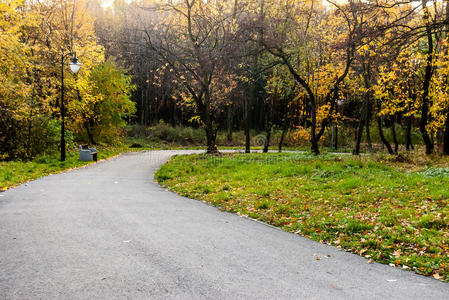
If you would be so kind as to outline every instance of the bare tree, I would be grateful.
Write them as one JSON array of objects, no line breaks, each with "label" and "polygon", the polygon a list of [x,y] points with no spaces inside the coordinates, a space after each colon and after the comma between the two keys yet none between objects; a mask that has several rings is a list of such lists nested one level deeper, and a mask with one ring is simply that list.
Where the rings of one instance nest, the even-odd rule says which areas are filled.
[{"label": "bare tree", "polygon": [[180,97],[185,101],[193,100],[199,116],[199,122],[204,126],[207,140],[207,153],[217,153],[216,136],[218,128],[216,121],[216,115],[222,110],[220,92],[223,88],[221,83],[230,81],[228,75],[229,60],[233,55],[236,43],[234,31],[235,9],[215,2],[207,2],[196,0],[185,0],[158,6],[156,9],[161,13],[165,14],[165,18],[156,24],[145,24],[141,29],[144,34],[146,47],[157,54],[159,60],[164,64],[163,68],[173,73],[176,78],[175,82],[185,94],[181,93]]}]

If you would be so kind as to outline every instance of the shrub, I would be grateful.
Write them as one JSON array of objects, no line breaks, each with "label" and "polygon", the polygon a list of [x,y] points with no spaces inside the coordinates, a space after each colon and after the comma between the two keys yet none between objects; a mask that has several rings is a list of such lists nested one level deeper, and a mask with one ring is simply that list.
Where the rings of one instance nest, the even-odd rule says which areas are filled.
[{"label": "shrub", "polygon": [[[0,126],[0,157],[2,160],[25,159],[31,159],[40,154],[49,154],[57,152],[60,146],[60,142],[61,126],[59,121],[42,116],[38,116],[27,120],[13,119],[7,120],[1,119],[5,122],[5,126]],[[72,132],[66,129],[65,136],[66,144],[72,148],[74,136]]]}]

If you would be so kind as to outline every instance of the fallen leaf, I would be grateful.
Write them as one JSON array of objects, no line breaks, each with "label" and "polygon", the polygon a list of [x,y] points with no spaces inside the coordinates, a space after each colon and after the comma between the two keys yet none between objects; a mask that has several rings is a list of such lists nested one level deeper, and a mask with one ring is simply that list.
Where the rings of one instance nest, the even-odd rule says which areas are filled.
[{"label": "fallen leaf", "polygon": [[401,251],[402,253],[401,249],[399,249],[395,251],[394,250],[393,255],[396,257],[400,257],[401,255]]}]

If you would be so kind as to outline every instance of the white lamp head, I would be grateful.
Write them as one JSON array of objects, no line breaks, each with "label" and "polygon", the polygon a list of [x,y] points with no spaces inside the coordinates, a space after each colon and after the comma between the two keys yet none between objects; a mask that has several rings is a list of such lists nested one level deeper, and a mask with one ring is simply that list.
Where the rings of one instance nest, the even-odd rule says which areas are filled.
[{"label": "white lamp head", "polygon": [[81,63],[79,63],[77,58],[75,53],[75,55],[72,60],[69,64],[71,71],[75,74],[77,74],[80,69],[81,65]]}]

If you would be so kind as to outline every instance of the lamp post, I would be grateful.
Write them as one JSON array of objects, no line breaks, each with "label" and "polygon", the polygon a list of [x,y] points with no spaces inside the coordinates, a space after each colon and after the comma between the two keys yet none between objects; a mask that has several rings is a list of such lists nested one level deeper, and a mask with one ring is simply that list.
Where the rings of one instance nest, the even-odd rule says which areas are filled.
[{"label": "lamp post", "polygon": [[73,55],[74,56],[72,60],[69,64],[71,71],[75,74],[78,72],[81,66],[81,63],[79,63],[75,52],[71,52],[66,54],[63,53],[61,56],[61,104],[60,108],[61,118],[61,138],[60,142],[61,152],[61,161],[65,161],[66,157],[65,136],[65,115],[64,94],[64,62],[65,58],[71,55]]}]

